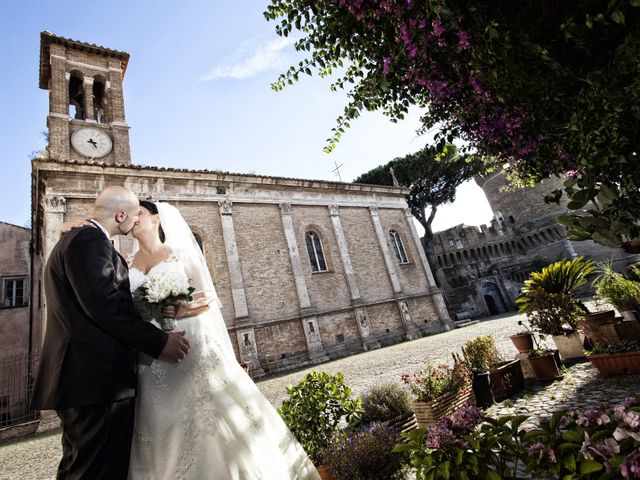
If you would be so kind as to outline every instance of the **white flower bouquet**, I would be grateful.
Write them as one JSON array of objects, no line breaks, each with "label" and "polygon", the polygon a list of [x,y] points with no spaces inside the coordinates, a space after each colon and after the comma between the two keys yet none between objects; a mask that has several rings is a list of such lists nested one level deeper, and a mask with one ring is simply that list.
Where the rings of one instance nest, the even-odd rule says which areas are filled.
[{"label": "white flower bouquet", "polygon": [[173,269],[171,270],[159,270],[148,275],[145,281],[134,293],[138,301],[140,306],[154,317],[165,331],[172,331],[175,327],[175,319],[162,317],[161,311],[165,307],[180,300],[188,302],[193,300],[192,294],[195,289],[189,285],[189,280],[184,272]]}]

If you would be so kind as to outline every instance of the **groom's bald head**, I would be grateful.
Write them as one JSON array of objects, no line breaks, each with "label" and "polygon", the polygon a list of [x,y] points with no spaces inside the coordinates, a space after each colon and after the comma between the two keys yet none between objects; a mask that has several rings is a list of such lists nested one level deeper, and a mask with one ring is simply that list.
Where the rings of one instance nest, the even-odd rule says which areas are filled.
[{"label": "groom's bald head", "polygon": [[132,192],[121,186],[110,186],[103,189],[97,198],[94,205],[93,218],[102,224],[111,234],[115,234],[119,233],[124,234],[128,233],[137,219],[139,204],[138,198]]}]

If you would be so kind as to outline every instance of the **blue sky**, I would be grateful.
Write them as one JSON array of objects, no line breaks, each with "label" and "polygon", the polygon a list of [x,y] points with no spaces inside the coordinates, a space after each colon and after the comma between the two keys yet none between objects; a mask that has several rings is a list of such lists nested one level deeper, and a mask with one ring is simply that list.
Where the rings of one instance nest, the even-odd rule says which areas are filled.
[{"label": "blue sky", "polygon": [[[394,158],[418,151],[428,140],[415,134],[420,112],[414,111],[405,121],[395,125],[380,113],[367,113],[351,126],[333,154],[327,155],[321,149],[346,101],[346,95],[329,90],[329,81],[310,76],[276,94],[269,86],[279,73],[299,59],[291,44],[276,35],[274,25],[261,15],[268,1],[160,0],[114,0],[107,2],[4,0],[0,24],[2,67],[0,78],[0,193],[0,221],[26,226],[30,216],[30,153],[43,149],[49,93],[38,88],[39,32],[46,29],[58,35],[131,53],[124,84],[126,116],[131,129],[132,162],[138,164],[197,169],[219,169],[224,171],[327,180],[338,180],[332,170],[339,164],[343,181],[351,181],[360,174]],[[437,231],[460,223],[475,224],[487,222],[492,214],[479,188],[472,181],[460,187],[456,204],[440,208],[433,225]]]}]

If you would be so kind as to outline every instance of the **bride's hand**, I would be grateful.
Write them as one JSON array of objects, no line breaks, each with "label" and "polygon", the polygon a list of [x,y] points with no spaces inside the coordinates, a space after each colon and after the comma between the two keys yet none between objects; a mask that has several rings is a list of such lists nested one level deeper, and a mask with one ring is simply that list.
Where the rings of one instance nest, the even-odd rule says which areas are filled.
[{"label": "bride's hand", "polygon": [[197,302],[190,302],[178,301],[174,303],[163,308],[162,313],[164,316],[172,318],[182,318],[187,317],[194,316],[209,310],[209,306],[200,304]]},{"label": "bride's hand", "polygon": [[65,222],[60,228],[59,232],[59,236],[61,236],[75,228],[79,228],[85,226],[90,226],[96,228],[94,224],[89,221],[93,218],[89,215],[85,217],[79,217],[73,218]]}]

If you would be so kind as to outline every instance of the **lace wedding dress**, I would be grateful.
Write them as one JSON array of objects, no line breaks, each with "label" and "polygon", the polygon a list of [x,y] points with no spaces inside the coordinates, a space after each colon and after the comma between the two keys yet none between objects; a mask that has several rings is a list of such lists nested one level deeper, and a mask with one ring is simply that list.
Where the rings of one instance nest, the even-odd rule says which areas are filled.
[{"label": "lace wedding dress", "polygon": [[[264,398],[255,384],[238,363],[232,349],[217,302],[212,302],[209,311],[200,315],[177,320],[176,331],[185,331],[192,347],[187,357],[177,365],[155,360],[149,366],[139,365],[135,427],[128,480],[190,479],[195,480],[261,480],[320,479],[314,466],[271,404]],[[185,269],[190,280],[199,276],[189,258],[177,252],[151,269],[157,273],[173,269]],[[132,292],[145,281],[146,274],[132,267],[129,272]]]}]

